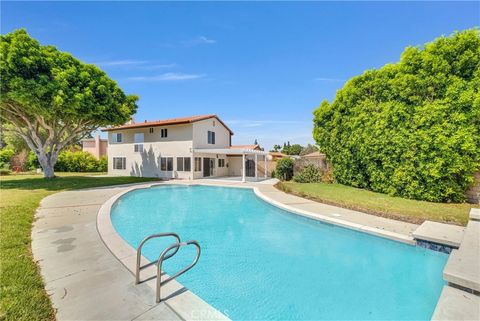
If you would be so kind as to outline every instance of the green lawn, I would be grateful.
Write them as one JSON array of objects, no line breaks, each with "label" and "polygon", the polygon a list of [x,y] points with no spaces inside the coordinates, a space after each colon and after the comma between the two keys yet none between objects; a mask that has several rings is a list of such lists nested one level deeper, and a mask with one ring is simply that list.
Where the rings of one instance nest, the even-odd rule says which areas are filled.
[{"label": "green lawn", "polygon": [[79,173],[56,173],[61,177],[45,180],[39,175],[13,175],[0,177],[0,282],[1,286],[0,301],[0,320],[52,320],[56,318],[49,298],[44,289],[44,285],[37,265],[33,261],[31,250],[31,229],[35,211],[41,199],[51,194],[65,190],[139,182],[153,179],[130,177],[94,177],[95,174]]},{"label": "green lawn", "polygon": [[381,216],[419,224],[426,220],[450,223],[460,225],[467,225],[470,208],[480,206],[466,203],[457,204],[451,203],[433,203],[429,202],[412,200],[396,197],[392,197],[385,194],[373,192],[339,184],[311,183],[282,182],[277,184],[277,188],[290,193],[320,202],[356,210]]}]

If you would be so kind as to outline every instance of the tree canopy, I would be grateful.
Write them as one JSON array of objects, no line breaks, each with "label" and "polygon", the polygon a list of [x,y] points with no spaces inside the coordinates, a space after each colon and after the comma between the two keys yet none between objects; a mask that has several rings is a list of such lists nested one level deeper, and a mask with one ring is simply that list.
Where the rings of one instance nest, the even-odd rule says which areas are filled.
[{"label": "tree canopy", "polygon": [[1,92],[0,105],[2,122],[13,125],[7,127],[24,139],[27,144],[36,154],[47,178],[53,176],[53,168],[60,150],[71,142],[79,139],[101,126],[124,124],[137,109],[136,103],[138,96],[127,95],[102,71],[94,65],[81,62],[68,53],[62,52],[53,46],[43,46],[37,41],[29,36],[25,30],[21,29],[8,34],[0,36],[0,62]]},{"label": "tree canopy", "polygon": [[472,182],[474,172],[480,169],[480,37],[477,28],[455,33],[448,37],[441,37],[423,47],[407,47],[398,63],[388,64],[377,70],[370,70],[348,81],[344,87],[338,91],[332,104],[324,100],[314,114],[314,137],[318,145],[332,163],[336,180],[341,183],[404,197],[432,201],[463,201],[465,191]]}]

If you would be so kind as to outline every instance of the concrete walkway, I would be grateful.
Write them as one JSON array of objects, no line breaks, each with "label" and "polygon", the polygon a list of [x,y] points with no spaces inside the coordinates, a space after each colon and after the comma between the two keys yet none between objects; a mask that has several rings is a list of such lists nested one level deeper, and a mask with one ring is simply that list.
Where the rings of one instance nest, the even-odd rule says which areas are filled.
[{"label": "concrete walkway", "polygon": [[32,248],[35,259],[40,266],[42,275],[46,284],[46,289],[57,312],[57,320],[179,320],[178,316],[164,303],[157,305],[155,301],[155,294],[148,285],[134,285],[134,277],[109,251],[101,241],[96,228],[96,216],[101,205],[112,196],[126,189],[125,185],[122,187],[100,188],[63,192],[52,195],[42,200],[32,232]]}]

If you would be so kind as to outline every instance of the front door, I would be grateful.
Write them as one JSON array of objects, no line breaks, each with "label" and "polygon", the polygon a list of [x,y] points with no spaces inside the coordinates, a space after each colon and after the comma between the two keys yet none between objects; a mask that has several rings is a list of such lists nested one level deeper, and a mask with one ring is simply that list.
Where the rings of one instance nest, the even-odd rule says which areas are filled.
[{"label": "front door", "polygon": [[211,176],[211,165],[210,158],[203,158],[203,177],[207,177]]}]

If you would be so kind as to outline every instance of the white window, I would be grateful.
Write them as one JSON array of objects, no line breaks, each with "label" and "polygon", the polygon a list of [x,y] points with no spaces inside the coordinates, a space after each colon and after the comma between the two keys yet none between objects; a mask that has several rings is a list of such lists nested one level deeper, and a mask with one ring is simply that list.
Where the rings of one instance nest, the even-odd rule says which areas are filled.
[{"label": "white window", "polygon": [[154,133],[154,128],[149,128],[149,133],[152,134]]},{"label": "white window", "polygon": [[161,157],[160,160],[160,167],[161,171],[173,171],[173,157]]},{"label": "white window", "polygon": [[134,143],[139,144],[139,143],[143,143],[144,141],[144,133],[135,133],[134,136]]},{"label": "white window", "polygon": [[126,158],[124,157],[113,157],[113,169],[122,170],[126,169]]},{"label": "white window", "polygon": [[117,143],[121,143],[123,138],[122,135],[123,137],[122,133],[114,133],[113,132],[112,137],[113,142]]},{"label": "white window", "polygon": [[195,162],[194,166],[195,164],[194,170],[197,171],[201,171],[201,157],[195,157],[194,162]]},{"label": "white window", "polygon": [[161,137],[164,138],[168,137],[168,132],[167,128],[163,128],[162,130],[161,128]]},{"label": "white window", "polygon": [[225,167],[225,159],[218,159],[218,167]]},{"label": "white window", "polygon": [[215,132],[211,131],[208,131],[208,144],[215,144]]},{"label": "white window", "polygon": [[182,171],[189,172],[191,169],[191,161],[190,157],[177,157],[177,171]]},{"label": "white window", "polygon": [[142,153],[143,151],[144,133],[135,133],[134,136],[134,152],[137,152]]}]

